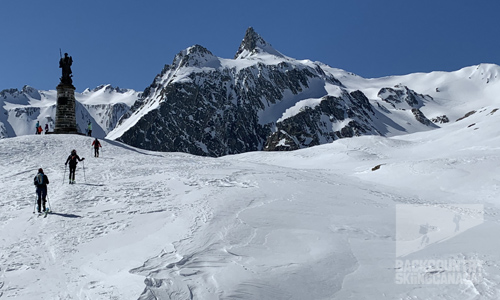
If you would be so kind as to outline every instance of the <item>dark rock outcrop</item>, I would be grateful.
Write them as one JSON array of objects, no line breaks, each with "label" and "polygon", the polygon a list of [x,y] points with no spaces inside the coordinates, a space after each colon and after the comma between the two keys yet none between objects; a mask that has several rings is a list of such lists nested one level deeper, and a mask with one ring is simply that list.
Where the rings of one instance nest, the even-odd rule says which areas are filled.
[{"label": "dark rock outcrop", "polygon": [[372,106],[364,94],[358,90],[350,93],[344,92],[340,97],[328,96],[323,97],[315,107],[304,106],[298,113],[281,121],[277,122],[275,131],[268,137],[264,150],[271,151],[281,151],[294,150],[330,142],[340,138],[358,136],[364,134],[371,134],[376,133],[376,129],[372,126],[370,126],[374,112]]},{"label": "dark rock outcrop", "polygon": [[[286,97],[302,97],[301,94],[308,93],[320,98],[328,92],[316,86],[322,86],[326,83],[341,86],[340,82],[332,76],[325,73],[319,66],[313,67],[302,65],[282,59],[275,64],[269,64],[258,62],[242,67],[223,66],[220,60],[202,46],[196,45],[177,54],[171,65],[166,65],[150,86],[144,91],[143,96],[132,109],[132,113],[143,114],[141,118],[119,137],[118,140],[137,147],[159,151],[175,151],[186,152],[198,155],[217,156],[258,150],[262,150],[277,118],[273,118],[273,114],[284,111],[287,107],[282,105]],[[265,53],[274,55],[273,49],[250,28],[240,48],[249,52],[256,44],[260,51],[270,51]]]},{"label": "dark rock outcrop", "polygon": [[432,122],[438,124],[442,124],[447,123],[449,122],[449,118],[445,115],[441,115],[443,116],[438,116],[434,118],[431,119]]},{"label": "dark rock outcrop", "polygon": [[427,126],[436,127],[436,125],[428,119],[420,109],[426,101],[431,101],[434,99],[428,95],[419,94],[405,86],[401,85],[397,85],[393,88],[382,88],[379,92],[377,96],[386,102],[390,104],[393,108],[405,110],[406,109],[410,109],[414,116],[417,121]]}]

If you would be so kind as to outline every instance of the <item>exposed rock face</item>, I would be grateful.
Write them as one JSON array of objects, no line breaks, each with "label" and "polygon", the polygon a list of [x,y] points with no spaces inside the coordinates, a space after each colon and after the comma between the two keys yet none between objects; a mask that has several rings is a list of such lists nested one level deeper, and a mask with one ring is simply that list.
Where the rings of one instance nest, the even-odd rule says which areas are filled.
[{"label": "exposed rock face", "polygon": [[[190,47],[176,55],[171,65],[166,65],[132,108],[129,118],[121,120],[119,127],[124,129],[112,132],[111,137],[133,146],[156,151],[186,152],[197,155],[216,156],[261,150],[291,150],[328,143],[340,138],[358,136],[364,134],[384,134],[388,132],[386,121],[404,131],[404,128],[390,121],[384,114],[392,114],[389,110],[378,103],[378,108],[374,109],[363,92],[348,90],[330,71],[328,66],[308,61],[299,61],[285,56],[276,50],[251,28],[249,28],[233,59],[220,59],[200,45]],[[415,119],[429,127],[436,126],[426,118],[420,109],[432,97],[418,94],[405,86],[380,89],[379,97],[397,110],[412,112]]]},{"label": "exposed rock face", "polygon": [[109,132],[115,128],[123,116],[129,114],[130,110],[130,107],[124,103],[113,103],[108,104],[83,104],[83,107],[89,112],[90,116],[87,116],[87,119],[93,118],[97,125],[102,128],[105,133]]},{"label": "exposed rock face", "polygon": [[411,110],[413,114],[414,115],[416,120],[423,124],[427,126],[432,126],[433,124],[430,120],[426,118],[424,114],[418,109],[416,108],[414,108]]},{"label": "exposed rock face", "polygon": [[28,105],[30,98],[32,99],[41,100],[41,95],[39,91],[29,86],[25,85],[20,92],[18,89],[7,89],[0,91],[0,99],[4,101],[8,101],[8,102],[17,104]]},{"label": "exposed rock face", "polygon": [[449,122],[449,118],[445,115],[441,115],[443,116],[439,116],[431,119],[432,122],[435,123],[444,124],[442,123],[447,123]]},{"label": "exposed rock face", "polygon": [[428,101],[432,100],[432,96],[419,94],[405,86],[397,85],[393,88],[382,88],[379,92],[377,96],[394,107],[395,108],[420,108],[423,104],[424,101]]},{"label": "exposed rock face", "polygon": [[251,27],[246,30],[245,36],[236,54],[235,53],[234,59],[244,59],[256,54],[263,53],[268,53],[280,57],[285,57],[281,53],[276,50],[259,35],[256,33],[252,27]]},{"label": "exposed rock face", "polygon": [[[223,61],[201,46],[197,45],[185,50],[178,54],[171,65],[167,65],[155,79],[152,85],[145,90],[142,98],[133,109],[134,113],[144,115],[117,139],[137,147],[160,151],[180,151],[199,155],[218,156],[249,151],[262,150],[276,120],[274,111],[285,110],[287,106],[280,107],[286,97],[292,97],[311,92],[315,97],[321,97],[328,93],[323,89],[318,91],[315,86],[324,84],[341,85],[333,76],[325,74],[321,69],[286,61],[282,59],[275,64],[267,64],[260,61],[241,65],[236,63],[223,66]],[[260,51],[268,51],[266,55],[275,53],[263,39],[248,31],[237,56],[241,57],[243,52],[252,56],[249,50],[256,45]]]},{"label": "exposed rock face", "polygon": [[277,130],[270,135],[266,142],[264,150],[271,151],[281,151],[294,150],[330,142],[340,138],[358,136],[362,134],[376,133],[376,129],[370,125],[374,112],[372,106],[364,94],[359,91],[348,93],[344,91],[340,97],[328,96],[323,97],[319,103],[314,107],[305,106],[299,113],[291,117],[278,122],[276,125]]},{"label": "exposed rock face", "polygon": [[423,105],[425,101],[429,101],[433,100],[431,96],[419,94],[405,86],[397,85],[393,88],[382,88],[379,92],[377,96],[392,106],[397,109],[410,109],[414,116],[417,121],[427,126],[436,127],[423,113],[420,109]]},{"label": "exposed rock face", "polygon": [[463,116],[464,117],[459,118],[456,120],[457,122],[467,118],[476,113],[476,111],[471,111],[467,113]]}]

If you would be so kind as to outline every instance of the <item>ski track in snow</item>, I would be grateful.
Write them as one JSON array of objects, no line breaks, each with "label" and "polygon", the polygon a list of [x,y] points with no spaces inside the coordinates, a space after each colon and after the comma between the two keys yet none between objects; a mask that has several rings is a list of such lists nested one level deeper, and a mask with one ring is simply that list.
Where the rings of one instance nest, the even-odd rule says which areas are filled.
[{"label": "ski track in snow", "polygon": [[[182,169],[179,180],[185,180],[188,187],[192,184],[193,178],[183,178],[185,174],[190,174],[191,170],[206,167],[195,163],[190,164],[189,160],[183,160],[180,168],[158,154],[129,157],[136,164],[125,170],[122,165],[128,158],[121,153],[115,153],[111,156],[104,149],[100,158],[96,159],[79,151],[80,156],[86,156],[86,160],[77,166],[77,184],[69,185],[62,177],[66,155],[70,149],[64,149],[59,153],[58,162],[50,163],[45,161],[45,165],[62,166],[57,170],[45,167],[45,172],[49,177],[49,202],[54,212],[46,218],[30,216],[35,197],[32,190],[26,189],[7,189],[6,198],[11,200],[2,203],[2,215],[0,221],[8,227],[22,227],[17,224],[9,226],[14,214],[20,210],[25,211],[26,219],[14,219],[14,222],[28,222],[25,232],[8,237],[12,239],[22,238],[8,244],[10,248],[4,249],[0,265],[5,267],[5,273],[29,270],[36,272],[45,270],[55,263],[65,266],[65,259],[75,253],[79,245],[127,229],[135,215],[142,214],[168,213],[174,219],[178,211],[191,209],[196,219],[207,219],[202,200],[192,203],[181,204],[171,200],[172,196],[168,182],[171,178],[171,172],[176,168]],[[29,156],[17,163],[21,165],[30,162],[24,169],[14,174],[8,174],[8,185],[29,181],[38,166],[32,163],[37,160],[36,155],[47,156],[47,143],[41,143],[39,148],[27,149],[21,144],[18,149],[3,149],[2,153],[25,153]],[[49,277],[63,279],[68,286],[78,285],[79,278],[71,278],[74,270],[62,268],[59,273]],[[160,169],[150,167],[157,163],[165,163],[165,168]],[[194,190],[189,188],[177,192],[182,196]],[[22,286],[10,288],[22,291]],[[83,171],[85,162],[87,163],[85,173]],[[194,225],[192,231],[197,230]],[[214,164],[209,167],[218,167]],[[44,288],[41,283],[40,289]]]}]

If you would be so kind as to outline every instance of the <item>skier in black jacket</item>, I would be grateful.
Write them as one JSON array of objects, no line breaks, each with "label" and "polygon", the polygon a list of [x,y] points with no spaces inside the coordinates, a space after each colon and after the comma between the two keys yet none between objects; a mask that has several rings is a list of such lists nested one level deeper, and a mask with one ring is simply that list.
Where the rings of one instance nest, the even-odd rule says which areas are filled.
[{"label": "skier in black jacket", "polygon": [[[36,187],[36,192],[38,197],[37,201],[38,207],[38,213],[41,213],[42,211],[46,211],[46,204],[47,188],[47,184],[49,184],[49,182],[48,178],[44,173],[42,168],[38,168],[38,173],[35,177],[34,180],[34,184]],[[40,209],[43,208],[43,210]]]},{"label": "skier in black jacket", "polygon": [[74,184],[75,182],[75,174],[76,168],[78,161],[82,161],[86,158],[81,158],[77,155],[76,150],[72,149],[71,153],[67,159],[65,165],[68,165],[69,162],[69,182],[70,184]]}]

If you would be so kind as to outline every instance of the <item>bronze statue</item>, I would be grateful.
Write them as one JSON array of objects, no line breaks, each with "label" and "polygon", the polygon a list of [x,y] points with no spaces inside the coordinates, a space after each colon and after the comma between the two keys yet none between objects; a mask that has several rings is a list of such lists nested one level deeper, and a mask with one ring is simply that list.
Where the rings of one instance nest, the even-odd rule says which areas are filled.
[{"label": "bronze statue", "polygon": [[63,58],[62,56],[59,62],[59,68],[62,68],[62,76],[60,79],[62,84],[72,84],[72,73],[71,66],[73,61],[71,56],[68,56],[68,53],[65,53]]}]

